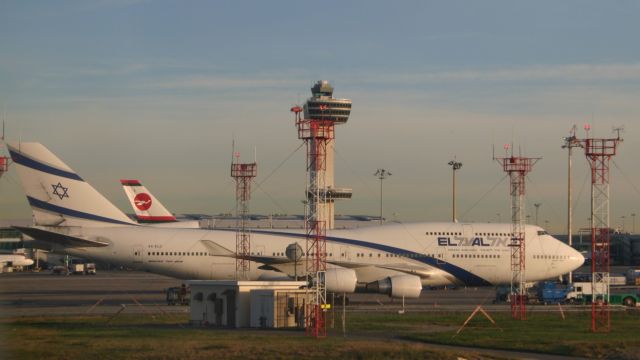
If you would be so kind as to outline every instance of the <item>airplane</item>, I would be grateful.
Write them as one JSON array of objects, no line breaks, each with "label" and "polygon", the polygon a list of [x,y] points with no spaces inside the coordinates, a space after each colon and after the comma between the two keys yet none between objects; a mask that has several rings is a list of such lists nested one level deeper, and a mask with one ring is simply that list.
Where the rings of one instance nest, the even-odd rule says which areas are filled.
[{"label": "airplane", "polygon": [[121,179],[120,181],[124,191],[135,213],[135,218],[138,223],[162,227],[200,228],[199,221],[193,221],[179,220],[170,212],[166,208],[156,197],[143,186],[139,180],[131,180]]},{"label": "airplane", "polygon": [[3,266],[13,266],[11,267],[20,266],[30,266],[34,264],[34,261],[21,254],[0,254],[0,264]]},{"label": "airplane", "polygon": [[[235,255],[236,233],[234,229],[194,229],[149,227],[134,222],[44,146],[39,143],[10,144],[8,148],[33,213],[34,226],[15,228],[47,245],[48,250],[184,279],[231,280],[235,278]],[[353,229],[327,230],[327,258],[326,287],[329,292],[348,293],[356,291],[376,292],[394,297],[418,298],[423,287],[450,285],[484,286],[510,283],[512,279],[510,242],[511,224],[437,222],[433,223],[398,223]],[[307,235],[304,230],[251,229],[250,280],[259,280],[279,275],[291,277],[301,273],[305,267],[303,260],[293,261],[286,256],[286,248],[294,243],[304,249]],[[525,281],[530,282],[554,278],[574,270],[583,264],[584,258],[579,252],[551,236],[539,226],[526,225],[526,264]]]}]

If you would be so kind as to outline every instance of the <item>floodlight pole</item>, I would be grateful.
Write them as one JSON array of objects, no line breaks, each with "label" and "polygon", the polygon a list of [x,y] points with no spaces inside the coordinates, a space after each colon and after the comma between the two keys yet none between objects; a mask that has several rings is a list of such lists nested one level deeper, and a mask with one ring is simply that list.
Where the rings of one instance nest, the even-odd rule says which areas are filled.
[{"label": "floodlight pole", "polygon": [[383,223],[383,180],[392,175],[389,171],[383,168],[379,168],[374,175],[375,176],[380,180],[380,217],[379,222],[381,226]]},{"label": "floodlight pole", "polygon": [[[564,145],[562,145],[562,148],[566,148],[568,151],[568,186],[567,209],[567,223],[568,245],[572,248],[572,235],[573,237],[572,228],[572,219],[573,215],[572,210],[572,149],[575,147],[582,147],[581,142],[577,139],[575,134],[576,130],[575,124],[570,131],[570,136],[564,138]],[[569,272],[568,277],[568,283],[572,283],[573,279],[572,272]]]},{"label": "floodlight pole", "polygon": [[538,226],[539,226],[538,219],[539,209],[542,204],[540,203],[534,203],[535,209],[535,225]]},{"label": "floodlight pole", "polygon": [[455,202],[456,196],[456,171],[460,169],[462,167],[462,163],[456,161],[455,156],[453,160],[448,163],[452,168],[453,177],[452,182],[452,222],[456,222],[456,200]]}]

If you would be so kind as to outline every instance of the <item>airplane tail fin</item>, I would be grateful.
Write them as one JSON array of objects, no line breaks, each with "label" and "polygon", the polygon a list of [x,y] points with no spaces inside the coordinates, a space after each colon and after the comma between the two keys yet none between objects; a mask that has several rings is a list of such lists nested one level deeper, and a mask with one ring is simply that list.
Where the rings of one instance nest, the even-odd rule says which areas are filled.
[{"label": "airplane tail fin", "polygon": [[107,226],[136,224],[120,210],[44,146],[39,143],[16,143],[8,145],[9,152],[19,175],[25,193],[32,210],[35,225],[54,226]]},{"label": "airplane tail fin", "polygon": [[139,180],[120,180],[124,190],[136,215],[136,219],[141,223],[156,223],[175,222],[176,220],[175,216],[170,212],[143,186]]}]

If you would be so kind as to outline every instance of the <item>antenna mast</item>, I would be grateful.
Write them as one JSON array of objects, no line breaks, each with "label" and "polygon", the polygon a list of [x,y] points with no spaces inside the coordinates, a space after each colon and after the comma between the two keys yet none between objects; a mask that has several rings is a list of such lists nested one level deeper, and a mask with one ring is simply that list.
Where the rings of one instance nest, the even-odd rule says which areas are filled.
[{"label": "antenna mast", "polygon": [[249,280],[250,270],[250,231],[247,227],[247,219],[249,208],[249,202],[251,194],[251,183],[257,175],[257,166],[256,162],[250,163],[239,163],[240,154],[236,152],[232,153],[231,175],[236,183],[236,215],[237,219],[236,226],[236,280]]},{"label": "antenna mast", "polygon": [[[514,319],[526,320],[526,309],[525,305],[526,301],[525,272],[525,237],[526,233],[525,196],[525,179],[527,174],[531,171],[533,166],[541,158],[532,158],[513,155],[513,146],[506,144],[504,147],[506,157],[494,159],[502,166],[504,172],[508,173],[510,180],[511,210],[512,227],[511,242],[509,245],[511,249],[511,270],[512,274],[511,285],[511,311]],[[508,154],[511,148],[511,155]]]},{"label": "antenna mast", "polygon": [[584,149],[585,155],[591,168],[591,228],[592,278],[592,321],[591,328],[592,332],[607,332],[611,330],[609,301],[610,253],[610,201],[609,197],[610,191],[610,159],[617,154],[617,147],[623,140],[620,136],[621,128],[613,129],[617,134],[617,138],[595,138],[589,137],[591,128],[590,124],[585,124],[584,128],[587,134],[587,138],[578,140]]}]

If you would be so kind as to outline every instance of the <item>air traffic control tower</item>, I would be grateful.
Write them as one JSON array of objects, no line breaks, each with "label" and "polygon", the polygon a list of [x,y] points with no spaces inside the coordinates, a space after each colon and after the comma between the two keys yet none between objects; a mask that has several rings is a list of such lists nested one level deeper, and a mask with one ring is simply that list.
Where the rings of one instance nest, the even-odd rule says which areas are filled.
[{"label": "air traffic control tower", "polygon": [[[333,88],[327,80],[321,80],[314,84],[311,89],[312,95],[304,105],[304,119],[309,120],[315,120],[323,122],[330,122],[335,125],[343,124],[347,122],[351,111],[352,103],[351,99],[337,99],[333,97]],[[324,200],[318,204],[318,214],[320,218],[326,216],[325,220],[328,229],[334,229],[334,203],[336,199],[350,199],[352,195],[352,189],[335,187],[334,170],[334,153],[335,137],[331,136],[327,143],[326,149],[324,183],[325,184],[326,194],[319,197]],[[312,172],[310,176],[316,176],[316,173]],[[315,179],[309,179],[313,185]],[[307,194],[308,198],[312,194]]]}]

